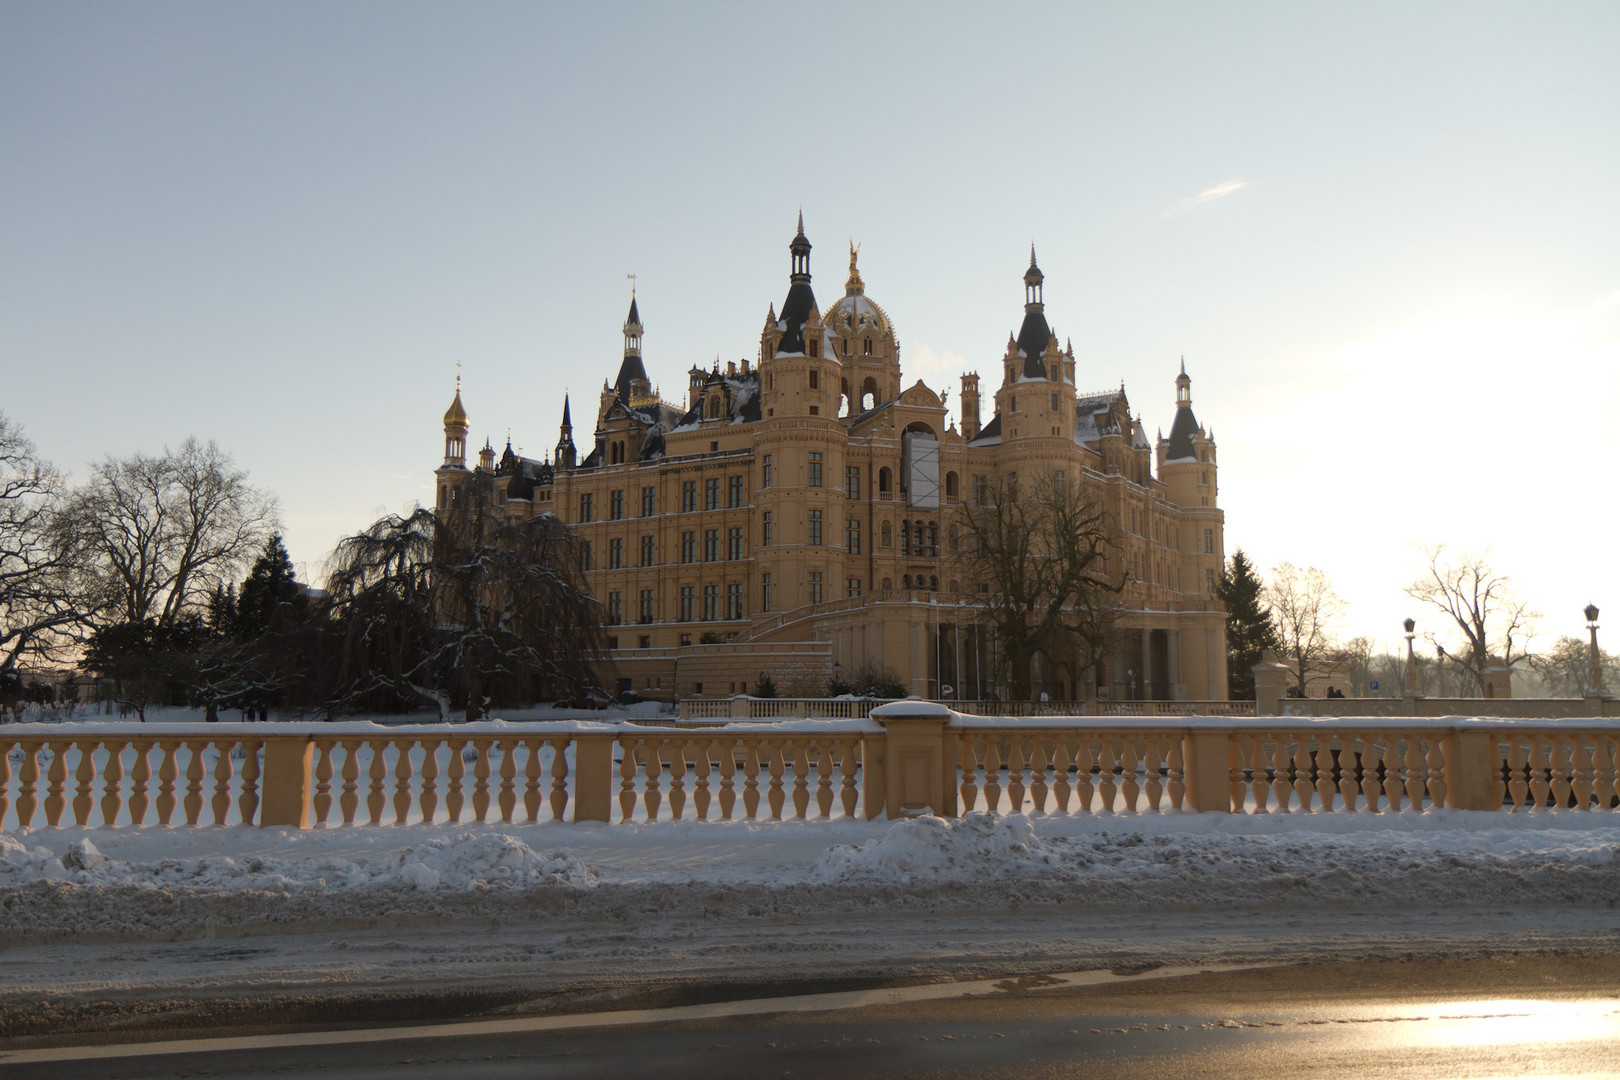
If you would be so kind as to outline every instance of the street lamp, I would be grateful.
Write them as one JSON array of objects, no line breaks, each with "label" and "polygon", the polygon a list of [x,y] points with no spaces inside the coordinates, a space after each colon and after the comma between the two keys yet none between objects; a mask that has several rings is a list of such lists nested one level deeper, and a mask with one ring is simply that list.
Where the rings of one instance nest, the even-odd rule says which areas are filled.
[{"label": "street lamp", "polygon": [[1606,689],[1603,679],[1600,657],[1597,641],[1597,621],[1599,613],[1598,607],[1590,603],[1583,609],[1590,635],[1589,652],[1589,684],[1588,695],[1593,696],[1606,696]]},{"label": "street lamp", "polygon": [[1406,675],[1406,688],[1408,695],[1416,696],[1417,690],[1417,685],[1414,643],[1415,620],[1409,617],[1404,622],[1405,637],[1408,645],[1408,661]]}]

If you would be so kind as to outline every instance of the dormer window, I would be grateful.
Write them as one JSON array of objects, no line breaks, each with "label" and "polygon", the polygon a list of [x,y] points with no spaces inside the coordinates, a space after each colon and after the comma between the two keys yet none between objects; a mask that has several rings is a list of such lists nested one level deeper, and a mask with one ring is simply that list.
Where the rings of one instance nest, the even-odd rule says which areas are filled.
[{"label": "dormer window", "polygon": [[808,344],[808,355],[813,358],[817,357],[819,345],[815,339],[811,339]]},{"label": "dormer window", "polygon": [[721,418],[723,405],[722,398],[718,395],[712,395],[709,400],[707,417],[711,419]]},{"label": "dormer window", "polygon": [[864,339],[864,354],[869,356],[872,355],[873,349],[872,339],[869,337]]}]

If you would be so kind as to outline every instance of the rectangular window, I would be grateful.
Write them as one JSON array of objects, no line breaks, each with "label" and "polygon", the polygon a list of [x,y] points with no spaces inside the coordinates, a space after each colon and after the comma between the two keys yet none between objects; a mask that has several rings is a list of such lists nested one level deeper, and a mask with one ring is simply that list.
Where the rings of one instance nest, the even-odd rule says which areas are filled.
[{"label": "rectangular window", "polygon": [[807,544],[814,546],[822,545],[822,510],[809,510],[808,517]]},{"label": "rectangular window", "polygon": [[[819,374],[817,370],[813,369],[808,372],[809,378],[808,385],[810,390],[819,389]],[[811,355],[815,355],[813,351]]]},{"label": "rectangular window", "polygon": [[638,648],[647,649],[651,648],[651,635],[640,635],[638,639]]},{"label": "rectangular window", "polygon": [[1016,395],[1009,395],[1009,410],[1014,413],[1018,412],[1018,400]]},{"label": "rectangular window", "polygon": [[1206,592],[1210,595],[1215,595],[1217,592],[1217,582],[1216,573],[1213,568],[1206,568],[1205,572],[1206,584]]},{"label": "rectangular window", "polygon": [[855,598],[861,596],[861,578],[847,578],[845,584],[847,598]]},{"label": "rectangular window", "polygon": [[728,487],[728,507],[737,508],[743,506],[743,477],[739,475],[734,475],[729,478]]},{"label": "rectangular window", "polygon": [[807,481],[809,487],[822,487],[822,454],[818,452],[809,452],[808,457],[808,474]]},{"label": "rectangular window", "polygon": [[973,498],[975,506],[983,506],[987,504],[988,498],[988,488],[986,476],[982,474],[976,474],[972,476]]},{"label": "rectangular window", "polygon": [[739,527],[735,527],[728,530],[727,551],[727,558],[734,561],[743,559],[743,530]]},{"label": "rectangular window", "polygon": [[696,541],[696,531],[683,531],[681,543],[681,563],[691,563],[695,561]]},{"label": "rectangular window", "polygon": [[653,623],[655,616],[655,593],[653,589],[641,589],[639,600],[639,621],[644,624]]},{"label": "rectangular window", "polygon": [[704,586],[703,601],[703,620],[708,621],[715,621],[718,617],[719,593],[719,586],[713,584]]},{"label": "rectangular window", "polygon": [[715,529],[705,530],[704,539],[704,561],[709,562],[717,561],[719,557],[719,530]]},{"label": "rectangular window", "polygon": [[846,466],[846,499],[860,499],[860,468],[856,466]]},{"label": "rectangular window", "polygon": [[773,470],[771,454],[766,454],[762,456],[762,471],[761,488],[769,488],[772,486],[772,478]]},{"label": "rectangular window", "polygon": [[643,486],[641,496],[641,516],[646,517],[653,516],[656,511],[656,488],[651,486]]},{"label": "rectangular window", "polygon": [[695,591],[694,586],[681,586],[679,596],[680,600],[679,613],[680,621],[692,621],[694,613]]},{"label": "rectangular window", "polygon": [[772,545],[773,529],[773,515],[771,511],[765,511],[762,515],[762,532],[761,547],[768,547]]},{"label": "rectangular window", "polygon": [[622,594],[617,591],[610,591],[608,595],[607,608],[607,625],[619,625],[622,621]]},{"label": "rectangular window", "polygon": [[727,588],[726,619],[740,619],[743,615],[743,586],[739,584],[729,584]]},{"label": "rectangular window", "polygon": [[1059,408],[1059,395],[1056,393],[1052,393],[1050,399],[1050,407],[1053,411],[1057,411]]},{"label": "rectangular window", "polygon": [[710,477],[705,480],[705,510],[713,510],[719,508],[719,502],[720,482],[718,477]]},{"label": "rectangular window", "polygon": [[580,543],[580,556],[582,569],[587,571],[594,570],[592,542],[587,540]]},{"label": "rectangular window", "polygon": [[846,520],[845,545],[846,551],[851,554],[859,554],[861,550],[861,528],[859,520],[851,518]]},{"label": "rectangular window", "polygon": [[622,538],[612,538],[609,542],[609,556],[608,569],[619,569],[623,567],[623,557],[624,543]]},{"label": "rectangular window", "polygon": [[580,497],[580,507],[579,522],[588,523],[594,520],[594,497],[592,493],[582,493]]},{"label": "rectangular window", "polygon": [[1209,554],[1214,554],[1214,533],[1212,528],[1206,528],[1204,531],[1204,553]]},{"label": "rectangular window", "polygon": [[808,574],[809,582],[808,586],[809,592],[808,603],[813,604],[819,604],[822,600],[822,573],[818,571],[813,571]]},{"label": "rectangular window", "polygon": [[641,547],[640,566],[649,567],[656,565],[655,537],[651,535],[644,535],[641,539]]},{"label": "rectangular window", "polygon": [[615,489],[610,492],[610,520],[621,520],[624,516],[624,489]]},{"label": "rectangular window", "polygon": [[761,574],[761,613],[769,613],[772,609],[772,576],[769,572]]},{"label": "rectangular window", "polygon": [[692,512],[696,510],[696,481],[685,481],[682,485],[682,512]]}]

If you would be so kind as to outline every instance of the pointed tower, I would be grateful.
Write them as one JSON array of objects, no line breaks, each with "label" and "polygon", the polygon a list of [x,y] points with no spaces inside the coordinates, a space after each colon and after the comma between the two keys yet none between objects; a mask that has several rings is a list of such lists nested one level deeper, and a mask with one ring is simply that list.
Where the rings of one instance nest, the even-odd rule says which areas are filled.
[{"label": "pointed tower", "polygon": [[495,464],[495,453],[491,444],[490,440],[486,437],[486,443],[480,452],[479,457],[479,470],[486,472],[492,472]]},{"label": "pointed tower", "polygon": [[624,358],[613,387],[618,398],[629,404],[638,404],[652,397],[651,386],[642,360],[642,337],[644,328],[639,315],[634,288],[628,315],[623,327],[624,341]]},{"label": "pointed tower", "polygon": [[442,468],[449,469],[465,469],[466,449],[466,439],[469,429],[469,419],[462,402],[460,392],[460,377],[458,373],[454,398],[443,418],[443,427],[445,438],[444,462]]},{"label": "pointed tower", "polygon": [[560,430],[560,434],[555,453],[556,469],[574,469],[577,463],[577,453],[573,439],[569,397],[566,392]]},{"label": "pointed tower", "polygon": [[1044,314],[1043,291],[1044,275],[1037,265],[1035,249],[1032,242],[1030,264],[1024,276],[1026,299],[1025,305],[1026,313],[1016,341],[1018,349],[1024,360],[1022,376],[1032,378],[1045,378],[1047,373],[1043,359],[1052,335]]}]

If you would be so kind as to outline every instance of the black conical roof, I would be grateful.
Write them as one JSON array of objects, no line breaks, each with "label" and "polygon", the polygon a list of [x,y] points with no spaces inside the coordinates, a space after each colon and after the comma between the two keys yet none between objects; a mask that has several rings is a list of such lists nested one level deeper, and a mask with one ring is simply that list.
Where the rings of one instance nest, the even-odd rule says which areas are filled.
[{"label": "black conical roof", "polygon": [[1042,357],[1052,334],[1043,313],[1037,305],[1028,305],[1026,315],[1017,337],[1017,344],[1025,359],[1023,374],[1028,377],[1045,378],[1047,374]]},{"label": "black conical roof", "polygon": [[633,354],[625,355],[614,384],[615,391],[619,398],[629,402],[631,398],[630,388],[632,380],[639,380],[645,385],[650,385],[641,357]]},{"label": "black conical roof", "polygon": [[1191,458],[1197,456],[1192,443],[1200,428],[1190,405],[1181,405],[1178,409],[1170,434],[1167,455],[1168,460]]}]

